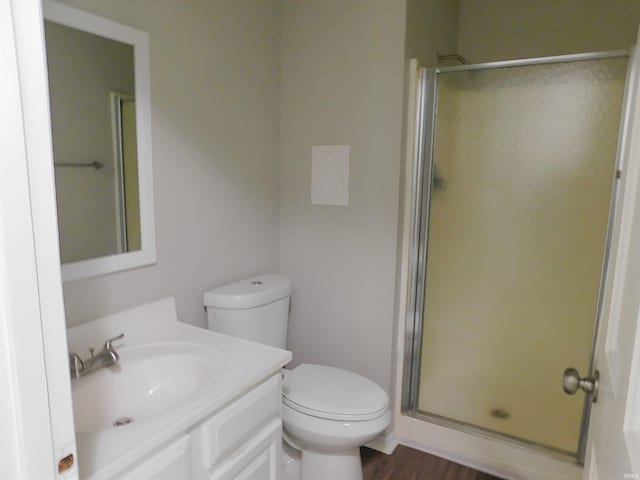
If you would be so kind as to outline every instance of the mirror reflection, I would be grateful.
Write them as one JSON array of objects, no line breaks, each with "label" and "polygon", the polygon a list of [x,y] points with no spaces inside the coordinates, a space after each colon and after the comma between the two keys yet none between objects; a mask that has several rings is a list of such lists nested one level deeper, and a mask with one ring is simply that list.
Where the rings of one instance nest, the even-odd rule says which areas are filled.
[{"label": "mirror reflection", "polygon": [[134,49],[132,45],[106,38],[50,21],[45,21],[50,93],[52,128],[61,259],[63,264],[141,249],[140,204],[139,195],[134,72]]}]

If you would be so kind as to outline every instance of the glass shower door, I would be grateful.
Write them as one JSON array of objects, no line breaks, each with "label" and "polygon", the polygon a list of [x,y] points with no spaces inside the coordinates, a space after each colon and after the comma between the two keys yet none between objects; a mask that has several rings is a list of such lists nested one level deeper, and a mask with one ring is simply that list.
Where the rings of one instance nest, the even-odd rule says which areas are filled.
[{"label": "glass shower door", "polygon": [[562,371],[570,365],[585,373],[589,370],[607,235],[610,202],[616,169],[616,155],[627,65],[627,56],[579,61],[469,70],[461,68],[435,73],[437,84],[434,132],[428,207],[422,215],[426,270],[418,281],[421,346],[418,354],[413,413],[470,426],[573,456],[577,454],[585,403],[584,396],[567,396],[560,385]]}]

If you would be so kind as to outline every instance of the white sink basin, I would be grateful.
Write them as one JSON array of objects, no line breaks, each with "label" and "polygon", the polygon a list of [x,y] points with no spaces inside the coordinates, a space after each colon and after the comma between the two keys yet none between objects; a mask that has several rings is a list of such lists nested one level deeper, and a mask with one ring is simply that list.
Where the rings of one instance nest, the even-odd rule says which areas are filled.
[{"label": "white sink basin", "polygon": [[116,349],[121,357],[117,365],[99,370],[72,382],[73,405],[76,433],[90,433],[117,428],[127,429],[127,425],[135,425],[161,415],[166,415],[188,403],[210,388],[223,376],[225,363],[221,355],[211,348],[197,344],[180,342],[168,342]]}]

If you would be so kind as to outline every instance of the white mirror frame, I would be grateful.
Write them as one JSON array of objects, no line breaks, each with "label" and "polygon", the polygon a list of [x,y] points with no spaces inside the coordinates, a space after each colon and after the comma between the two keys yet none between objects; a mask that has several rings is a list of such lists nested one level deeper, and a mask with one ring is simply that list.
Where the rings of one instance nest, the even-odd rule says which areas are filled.
[{"label": "white mirror frame", "polygon": [[80,261],[62,264],[62,280],[66,282],[107,274],[156,263],[156,248],[153,191],[151,127],[150,75],[149,58],[149,38],[147,33],[125,25],[53,1],[43,1],[45,19],[60,24],[134,46],[134,67],[136,110],[137,145],[138,153],[138,175],[140,203],[141,250],[116,254]]}]

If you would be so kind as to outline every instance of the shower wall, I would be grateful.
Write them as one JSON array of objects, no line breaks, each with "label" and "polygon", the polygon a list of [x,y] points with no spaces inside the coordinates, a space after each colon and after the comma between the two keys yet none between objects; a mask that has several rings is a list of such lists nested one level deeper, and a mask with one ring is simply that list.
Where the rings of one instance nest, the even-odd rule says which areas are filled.
[{"label": "shower wall", "polygon": [[493,0],[459,0],[458,51],[472,63],[480,63],[502,60],[538,57],[587,52],[626,49],[635,42],[640,18],[640,3],[636,0]]},{"label": "shower wall", "polygon": [[437,65],[437,53],[450,53],[457,52],[459,8],[459,0],[407,0],[406,11],[405,59],[417,58],[422,67],[433,67]]},{"label": "shower wall", "polygon": [[570,453],[577,450],[584,396],[567,396],[561,389],[562,370],[572,365],[584,373],[588,369],[606,232],[627,58],[601,60],[439,74],[435,161],[439,181],[433,189],[429,229],[428,260],[418,409]]}]

